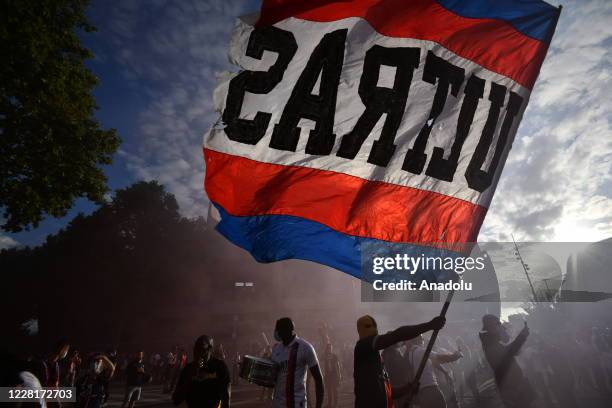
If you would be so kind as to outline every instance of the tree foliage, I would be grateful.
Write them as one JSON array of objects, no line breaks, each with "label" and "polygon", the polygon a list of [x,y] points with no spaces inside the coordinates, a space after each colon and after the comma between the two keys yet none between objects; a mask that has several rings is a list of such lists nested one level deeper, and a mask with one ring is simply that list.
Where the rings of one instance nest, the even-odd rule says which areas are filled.
[{"label": "tree foliage", "polygon": [[204,279],[199,272],[206,268],[207,238],[205,222],[201,219],[188,219],[181,217],[175,197],[156,182],[140,182],[115,192],[113,199],[89,215],[78,215],[63,229],[54,235],[50,235],[42,246],[35,248],[17,248],[0,252],[0,266],[3,282],[15,290],[0,300],[0,309],[10,311],[1,319],[15,327],[26,319],[34,317],[40,320],[40,330],[46,340],[67,336],[76,341],[94,345],[101,340],[120,343],[143,341],[142,333],[147,323],[144,319],[134,323],[133,317],[155,315],[170,305],[178,306],[197,297],[204,284]]},{"label": "tree foliage", "polygon": [[[40,350],[65,336],[81,349],[102,350],[112,345],[128,350],[161,350],[176,344],[190,343],[202,333],[208,333],[227,345],[239,342],[239,347],[245,347],[266,328],[271,330],[278,315],[290,315],[312,324],[335,315],[345,319],[346,308],[353,304],[345,294],[353,292],[343,273],[332,273],[316,264],[297,261],[288,262],[286,266],[257,264],[247,252],[230,243],[201,218],[189,219],[181,216],[175,197],[156,182],[140,182],[115,192],[113,199],[88,215],[78,215],[61,231],[48,237],[44,244],[35,248],[16,248],[0,251],[0,277],[6,289],[0,299],[0,321],[3,325],[0,346],[10,350],[34,350],[28,342],[40,342]],[[35,341],[19,328],[29,319],[37,319],[40,332]],[[253,287],[236,288],[235,282],[256,282]]]},{"label": "tree foliage", "polygon": [[1,0],[0,19],[0,50],[2,57],[0,68],[0,204],[6,222],[1,227],[8,231],[17,232],[32,225],[36,226],[46,214],[57,217],[63,216],[72,206],[76,198],[85,197],[95,202],[101,203],[107,190],[107,181],[100,166],[109,164],[120,142],[115,130],[103,130],[93,114],[97,108],[92,92],[98,81],[84,62],[93,55],[81,43],[77,33],[94,31],[85,15],[87,0]]}]

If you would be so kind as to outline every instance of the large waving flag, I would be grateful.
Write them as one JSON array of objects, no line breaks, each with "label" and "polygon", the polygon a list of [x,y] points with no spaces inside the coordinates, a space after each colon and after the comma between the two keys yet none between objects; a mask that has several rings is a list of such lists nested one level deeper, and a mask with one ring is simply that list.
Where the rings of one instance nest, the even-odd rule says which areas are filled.
[{"label": "large waving flag", "polygon": [[314,260],[360,277],[360,253],[364,245],[381,241],[395,243],[466,243],[475,241],[552,37],[560,10],[540,0],[308,0],[264,0],[260,14],[254,23],[245,18],[237,22],[230,47],[230,58],[241,70],[227,77],[215,91],[215,104],[222,117],[205,138],[206,192],[222,216],[217,228],[229,240],[250,252],[258,261],[267,262],[291,258]]}]

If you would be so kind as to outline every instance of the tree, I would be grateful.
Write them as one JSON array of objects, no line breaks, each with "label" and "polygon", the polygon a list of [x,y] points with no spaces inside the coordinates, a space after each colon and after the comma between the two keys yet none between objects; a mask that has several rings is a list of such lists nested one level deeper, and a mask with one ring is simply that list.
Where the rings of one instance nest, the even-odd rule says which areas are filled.
[{"label": "tree", "polygon": [[17,232],[38,224],[46,214],[61,218],[72,206],[76,198],[83,197],[102,204],[107,188],[107,180],[100,166],[110,164],[120,141],[114,129],[104,130],[93,116],[97,107],[91,93],[98,80],[84,64],[93,54],[80,43],[78,32],[94,32],[85,15],[87,0],[1,0],[0,19],[0,52],[2,56],[0,67],[0,200],[5,222],[1,227],[6,231]]},{"label": "tree", "polygon": [[[138,182],[124,189],[117,190],[113,198],[89,215],[77,215],[64,229],[48,237],[43,245],[29,252],[25,248],[0,253],[0,267],[6,266],[8,274],[15,274],[13,286],[22,289],[34,273],[37,277],[29,292],[30,298],[37,303],[36,309],[41,335],[48,341],[61,337],[68,337],[78,343],[105,348],[109,343],[122,344],[143,344],[152,331],[147,323],[171,308],[181,309],[191,299],[207,278],[193,272],[205,270],[208,259],[206,227],[203,219],[188,219],[181,217],[175,197],[156,182]],[[0,306],[6,301],[6,310],[11,310],[19,300],[0,300]],[[28,316],[19,315],[20,322]],[[20,272],[33,271],[27,274]]]},{"label": "tree", "polygon": [[[78,215],[62,230],[48,237],[44,244],[35,248],[16,248],[0,251],[0,278],[5,289],[0,297],[0,319],[2,329],[0,348],[32,352],[66,336],[81,350],[103,350],[112,345],[126,351],[166,349],[175,344],[185,344],[205,331],[234,350],[253,346],[252,340],[272,325],[279,313],[291,315],[312,325],[320,321],[343,321],[353,306],[353,287],[346,275],[339,272],[334,274],[314,263],[295,261],[270,266],[256,263],[248,253],[227,241],[201,218],[189,219],[181,216],[176,198],[156,182],[139,182],[115,192],[113,198],[89,215]],[[31,336],[23,330],[23,323],[32,320],[38,321],[39,335]],[[236,288],[235,282],[257,282],[254,287]]]}]

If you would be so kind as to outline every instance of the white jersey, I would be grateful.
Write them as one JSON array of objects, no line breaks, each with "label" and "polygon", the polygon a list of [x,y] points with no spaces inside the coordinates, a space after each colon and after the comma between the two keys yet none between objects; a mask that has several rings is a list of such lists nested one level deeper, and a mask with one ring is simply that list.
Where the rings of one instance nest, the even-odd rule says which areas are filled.
[{"label": "white jersey", "polygon": [[[38,390],[42,389],[42,385],[38,379],[35,375],[28,371],[23,371],[18,374],[22,382],[23,387]],[[39,398],[38,402],[41,408],[47,408],[46,400],[43,398]]]},{"label": "white jersey", "polygon": [[[306,407],[306,380],[307,370],[319,364],[316,353],[312,345],[306,341],[296,336],[286,347],[283,343],[278,343],[273,346],[271,360],[277,364],[278,370],[274,392],[273,405],[276,408],[285,408],[289,407],[300,408]],[[291,405],[291,396],[293,396],[294,405]]]},{"label": "white jersey", "polygon": [[[423,371],[419,383],[421,389],[430,386],[437,386],[438,384],[437,378],[434,372],[432,363],[431,358],[438,354],[432,351]],[[409,358],[415,373],[419,366],[425,352],[425,347],[421,346],[415,346],[409,349]]]}]

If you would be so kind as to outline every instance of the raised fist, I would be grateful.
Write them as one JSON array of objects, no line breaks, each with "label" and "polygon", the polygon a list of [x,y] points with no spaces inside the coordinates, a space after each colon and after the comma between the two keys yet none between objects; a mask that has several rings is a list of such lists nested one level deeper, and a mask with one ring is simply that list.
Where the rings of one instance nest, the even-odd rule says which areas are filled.
[{"label": "raised fist", "polygon": [[431,320],[429,324],[430,324],[432,330],[439,330],[443,328],[446,322],[446,321],[445,317],[441,316],[437,316]]}]

